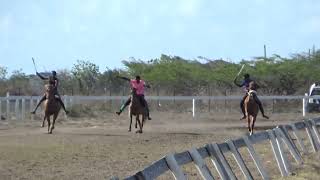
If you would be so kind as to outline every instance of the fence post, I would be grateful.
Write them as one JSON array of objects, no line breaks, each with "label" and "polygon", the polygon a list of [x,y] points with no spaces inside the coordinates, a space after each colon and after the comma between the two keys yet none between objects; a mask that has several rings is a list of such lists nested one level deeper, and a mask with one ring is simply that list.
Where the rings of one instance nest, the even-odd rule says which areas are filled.
[{"label": "fence post", "polygon": [[2,100],[0,98],[0,120],[1,120],[3,116],[2,115]]},{"label": "fence post", "polygon": [[9,97],[10,95],[8,91],[6,95],[6,101],[7,99],[6,104],[6,113],[7,119],[10,119],[10,102]]},{"label": "fence post", "polygon": [[303,110],[302,108],[303,116],[304,117],[305,117],[306,111],[306,103],[308,103],[308,101],[306,101],[306,96],[308,96],[307,92],[306,94],[305,92],[305,97],[304,97],[302,102],[303,104],[303,108],[302,106]]},{"label": "fence post", "polygon": [[15,99],[15,113],[16,119],[17,121],[20,117],[19,116],[19,98]]},{"label": "fence post", "polygon": [[22,103],[21,101],[22,105],[21,118],[21,120],[24,120],[25,116],[25,98],[22,98]]},{"label": "fence post", "polygon": [[[32,96],[30,98],[30,105],[29,103],[30,112],[34,111],[33,110],[34,100]],[[34,117],[31,113],[30,119],[31,118],[32,121],[34,119]]]},{"label": "fence post", "polygon": [[195,100],[194,97],[192,101],[193,107],[192,108],[193,118],[195,118]]}]

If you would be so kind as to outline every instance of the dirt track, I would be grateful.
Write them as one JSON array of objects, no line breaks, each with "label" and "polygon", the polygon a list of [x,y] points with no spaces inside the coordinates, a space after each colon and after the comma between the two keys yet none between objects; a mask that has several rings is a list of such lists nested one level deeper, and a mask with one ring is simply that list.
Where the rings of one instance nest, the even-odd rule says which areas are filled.
[{"label": "dirt track", "polygon": [[[125,177],[134,173],[171,152],[181,152],[189,149],[194,146],[199,147],[211,142],[222,142],[230,138],[246,134],[245,121],[239,121],[237,115],[223,115],[211,114],[203,115],[198,119],[193,120],[189,114],[161,113],[153,113],[153,120],[146,123],[143,135],[128,131],[128,119],[126,114],[119,116],[109,114],[100,119],[70,119],[58,122],[52,135],[46,134],[46,128],[40,128],[40,120],[27,120],[23,122],[11,121],[1,121],[0,126],[0,179],[97,179],[108,179],[113,176]],[[270,120],[257,119],[257,130],[263,130],[278,125],[301,120],[300,114],[274,114]],[[308,160],[304,167],[297,170],[297,178],[307,177],[311,180],[313,176],[319,175],[320,164]],[[265,162],[272,177],[281,177],[275,166],[275,161],[270,161]],[[193,166],[188,165],[183,168],[189,171],[188,175],[189,179],[200,179]],[[270,158],[272,154],[269,149],[261,146],[260,150],[264,158]],[[306,174],[304,169],[315,168],[316,173],[311,172]],[[168,173],[160,178],[165,180],[170,177]]]}]

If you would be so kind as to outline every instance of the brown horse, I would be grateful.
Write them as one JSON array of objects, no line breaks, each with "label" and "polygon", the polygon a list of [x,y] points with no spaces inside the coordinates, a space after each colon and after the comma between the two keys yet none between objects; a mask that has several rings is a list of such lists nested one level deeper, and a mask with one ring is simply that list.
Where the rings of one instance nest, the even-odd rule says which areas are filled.
[{"label": "brown horse", "polygon": [[[146,107],[144,107],[140,100],[139,96],[136,93],[136,89],[132,88],[131,93],[131,101],[129,107],[129,111],[130,123],[128,131],[130,132],[131,131],[132,119],[133,115],[136,116],[136,122],[135,126],[137,129],[137,123],[139,124],[139,128],[141,128],[135,132],[137,133],[141,133],[143,132],[142,130],[144,122],[147,116],[147,112]],[[140,114],[142,118],[140,122]]]},{"label": "brown horse", "polygon": [[[51,134],[52,134],[52,130],[54,129],[55,122],[59,113],[61,106],[58,100],[56,99],[55,94],[56,89],[55,89],[53,85],[47,84],[46,86],[45,84],[46,93],[45,91],[46,96],[46,100],[44,102],[44,109],[45,115],[43,120],[42,127],[44,127],[44,123],[46,119],[48,123],[48,133]],[[50,118],[52,116],[53,116],[53,121],[51,125]]]},{"label": "brown horse", "polygon": [[[248,130],[251,136],[253,133],[253,131],[256,119],[259,109],[259,107],[255,100],[254,96],[256,96],[256,91],[250,89],[246,98],[245,99],[244,103],[245,111],[248,123]],[[251,82],[250,85],[250,87],[254,86],[254,82]]]}]

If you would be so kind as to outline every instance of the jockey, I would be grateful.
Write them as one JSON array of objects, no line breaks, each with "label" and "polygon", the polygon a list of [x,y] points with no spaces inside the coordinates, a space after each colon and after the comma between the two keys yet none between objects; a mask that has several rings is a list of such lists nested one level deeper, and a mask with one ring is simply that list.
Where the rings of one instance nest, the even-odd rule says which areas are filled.
[{"label": "jockey", "polygon": [[[69,113],[66,109],[63,102],[62,101],[60,95],[58,93],[58,89],[59,81],[57,77],[56,76],[56,71],[52,71],[52,75],[48,76],[50,77],[45,77],[41,75],[41,74],[37,72],[36,74],[43,80],[49,81],[48,82],[49,84],[54,86],[55,90],[55,96],[56,98],[60,103],[67,115]],[[30,113],[35,114],[37,109],[40,105],[46,98],[46,97],[45,93],[37,105],[34,111]]]},{"label": "jockey", "polygon": [[[142,80],[141,80],[140,76],[136,76],[136,78],[135,79],[131,79],[124,77],[120,77],[119,75],[119,78],[123,79],[130,82],[130,84],[131,88],[135,88],[136,90],[136,92],[140,100],[141,104],[145,107],[146,107],[147,111],[148,120],[151,120],[151,118],[149,114],[149,110],[148,105],[144,97],[144,89],[145,87],[150,88],[150,86],[145,84],[146,83]],[[130,104],[131,100],[129,97],[125,103],[126,104],[121,105],[120,109],[116,114],[120,115],[126,107]]]},{"label": "jockey", "polygon": [[[245,92],[246,92],[245,96],[242,99],[240,103],[241,110],[243,114],[243,117],[239,120],[245,119],[246,117],[244,105],[245,98],[247,97],[249,91],[256,91],[259,87],[258,85],[254,83],[249,83],[253,81],[250,77],[250,75],[249,74],[245,74],[244,77],[244,79],[241,84],[239,84],[236,82],[236,78],[233,83],[239,87],[243,87]],[[254,94],[254,98],[256,102],[258,105],[263,117],[267,119],[269,119],[269,117],[264,114],[264,110],[261,102],[257,96],[256,93],[252,93]],[[254,86],[252,85],[255,84]]]}]

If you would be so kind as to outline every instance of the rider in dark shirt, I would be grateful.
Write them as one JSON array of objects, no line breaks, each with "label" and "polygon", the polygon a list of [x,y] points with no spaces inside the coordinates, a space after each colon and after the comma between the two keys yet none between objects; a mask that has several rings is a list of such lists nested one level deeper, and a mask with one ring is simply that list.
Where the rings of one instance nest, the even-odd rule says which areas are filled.
[{"label": "rider in dark shirt", "polygon": [[[252,79],[251,79],[249,74],[245,74],[244,77],[244,79],[241,84],[239,84],[236,82],[236,78],[234,81],[235,85],[237,85],[239,87],[244,87],[244,91],[246,92],[245,96],[243,97],[240,103],[241,111],[242,109],[243,117],[241,119],[241,120],[246,118],[245,110],[244,105],[245,98],[246,98],[248,94],[247,93],[250,89],[249,84],[250,86],[250,82],[252,82]],[[269,117],[264,114],[264,110],[261,102],[255,93],[254,98],[255,100],[258,105],[263,117],[269,119]],[[259,88],[260,87],[256,84],[255,90]]]},{"label": "rider in dark shirt", "polygon": [[[66,109],[64,104],[58,92],[59,79],[56,76],[56,71],[52,71],[52,75],[48,76],[50,77],[45,77],[41,75],[41,74],[37,72],[36,74],[43,80],[48,81],[49,84],[54,86],[55,90],[55,96],[56,98],[60,103],[62,107],[66,113],[67,114],[69,113]],[[30,113],[35,114],[37,109],[40,105],[46,98],[46,97],[45,93],[37,105],[34,111],[33,111]]]}]

